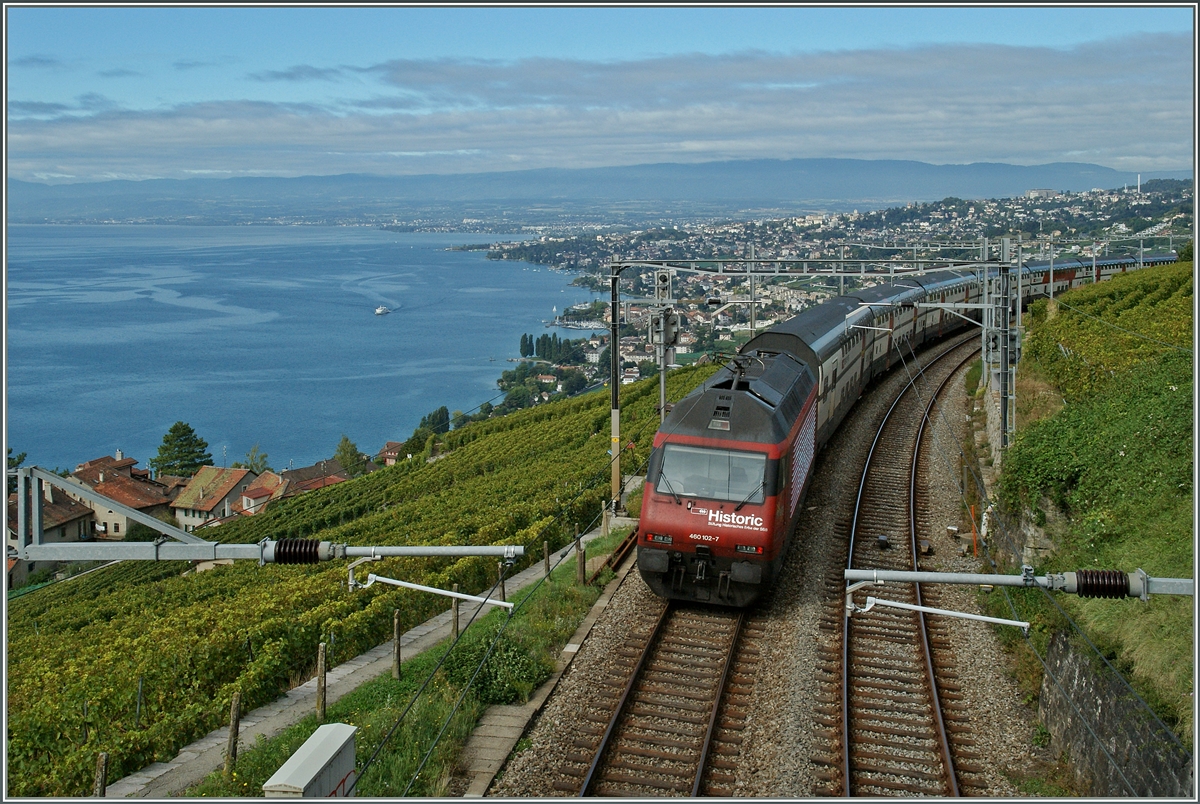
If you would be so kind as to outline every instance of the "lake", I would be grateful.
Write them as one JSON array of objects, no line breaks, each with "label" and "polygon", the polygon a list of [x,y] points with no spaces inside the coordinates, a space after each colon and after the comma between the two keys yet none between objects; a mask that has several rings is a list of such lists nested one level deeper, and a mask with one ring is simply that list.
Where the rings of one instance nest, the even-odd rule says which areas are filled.
[{"label": "lake", "polygon": [[[529,235],[409,234],[363,226],[9,226],[7,230],[6,379],[6,445],[28,454],[25,465],[66,468],[120,450],[146,468],[171,424],[182,419],[207,441],[216,466],[241,460],[256,443],[275,470],[304,466],[332,456],[343,433],[371,455],[389,440],[406,440],[425,414],[443,405],[468,412],[499,393],[495,381],[519,353],[520,334],[547,332],[543,322],[572,304],[591,300],[595,294],[569,284],[573,275],[521,263],[486,260],[484,252],[446,251],[455,244],[527,239]],[[555,329],[561,337],[579,337],[588,333]],[[375,316],[380,304],[394,312]]]}]

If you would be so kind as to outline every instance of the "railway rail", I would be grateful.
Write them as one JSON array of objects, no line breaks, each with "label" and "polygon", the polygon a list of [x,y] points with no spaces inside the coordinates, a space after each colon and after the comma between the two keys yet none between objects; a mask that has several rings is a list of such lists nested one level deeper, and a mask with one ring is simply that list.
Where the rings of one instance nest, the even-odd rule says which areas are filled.
[{"label": "railway rail", "polygon": [[[845,584],[840,577],[827,579],[829,601],[824,625],[838,637],[825,647],[823,695],[818,711],[827,728],[827,753],[814,759],[826,768],[820,775],[827,785],[817,792],[828,795],[875,796],[910,795],[957,796],[982,787],[965,711],[961,707],[953,656],[948,655],[948,639],[942,626],[920,612],[877,607],[870,614],[847,618],[844,609]],[[930,549],[919,536],[918,518],[922,493],[920,447],[935,401],[950,380],[979,348],[969,340],[940,353],[899,395],[881,423],[864,469],[848,532],[846,567],[911,570],[919,567],[921,555]],[[933,604],[928,591],[915,585],[889,587],[889,598],[914,605]]]},{"label": "railway rail", "polygon": [[733,772],[748,714],[748,705],[759,658],[763,626],[745,611],[669,603],[632,629],[614,670],[598,682],[607,689],[607,712],[588,711],[577,726],[573,750],[560,772],[572,781],[556,781],[555,789],[583,796],[667,796],[732,795]]}]

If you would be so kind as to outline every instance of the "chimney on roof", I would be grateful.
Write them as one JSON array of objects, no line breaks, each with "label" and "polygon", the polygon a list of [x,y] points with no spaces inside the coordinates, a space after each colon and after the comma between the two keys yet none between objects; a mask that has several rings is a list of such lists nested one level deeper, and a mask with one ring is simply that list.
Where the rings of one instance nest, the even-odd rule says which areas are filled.
[{"label": "chimney on roof", "polygon": [[103,471],[100,471],[98,477],[98,482],[101,483],[105,482],[105,475]]},{"label": "chimney on roof", "polygon": [[122,451],[118,448],[115,453],[115,460],[119,461],[123,460],[124,456]]},{"label": "chimney on roof", "polygon": [[49,483],[44,483],[44,495],[45,501],[52,504],[54,503],[53,494],[53,486]]}]

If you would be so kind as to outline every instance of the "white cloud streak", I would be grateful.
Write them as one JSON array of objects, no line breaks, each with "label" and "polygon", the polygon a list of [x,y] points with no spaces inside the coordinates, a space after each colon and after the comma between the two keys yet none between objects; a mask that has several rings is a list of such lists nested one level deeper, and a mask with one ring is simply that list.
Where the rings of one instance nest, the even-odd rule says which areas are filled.
[{"label": "white cloud streak", "polygon": [[474,60],[396,60],[366,67],[300,65],[255,75],[255,79],[311,83],[336,92],[334,81],[376,79],[379,92],[372,98],[333,97],[302,105],[226,100],[155,110],[123,110],[87,105],[65,111],[27,101],[9,102],[9,175],[20,179],[54,172],[78,176],[182,176],[205,172],[246,175],[453,173],[540,167],[589,167],[664,161],[695,162],[726,159],[822,157],[912,159],[936,163],[1089,161],[1124,170],[1174,170],[1191,168],[1194,147],[1192,42],[1190,36],[1148,35],[1063,49],[992,46],[950,46],[790,55],[751,53],[721,56],[699,54],[620,62],[530,59],[513,62]]}]

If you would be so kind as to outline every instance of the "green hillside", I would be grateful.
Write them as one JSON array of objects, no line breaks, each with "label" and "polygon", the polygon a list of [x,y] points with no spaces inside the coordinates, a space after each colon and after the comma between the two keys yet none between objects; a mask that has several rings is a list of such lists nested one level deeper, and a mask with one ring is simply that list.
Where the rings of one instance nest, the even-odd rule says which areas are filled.
[{"label": "green hillside", "polygon": [[[405,630],[446,606],[437,596],[380,585],[354,592],[346,591],[346,561],[306,566],[257,565],[248,561],[186,576],[186,562],[128,562],[9,602],[7,679],[9,796],[75,796],[89,793],[98,752],[110,753],[110,780],[174,756],[182,746],[225,722],[234,690],[240,688],[244,709],[262,706],[311,674],[319,641],[327,641],[334,666],[386,640],[392,633],[392,610],[399,608]],[[606,391],[467,425],[426,446],[436,461],[414,460],[284,502],[271,510],[204,533],[227,544],[300,537],[356,544],[524,544],[527,563],[540,559],[544,539],[555,549],[596,519],[609,491],[609,397]],[[447,588],[454,583],[471,592],[487,589],[496,577],[495,559],[389,559],[371,566],[374,573]],[[644,462],[657,424],[658,381],[622,387],[622,414],[625,472]],[[668,377],[668,398],[677,400],[716,368],[707,366],[675,370]],[[143,700],[138,713],[138,678],[143,681]]]},{"label": "green hillside", "polygon": [[[1182,263],[1130,273],[1065,294],[1059,301],[1035,303],[1028,318],[1029,336],[1019,372],[1038,375],[1058,390],[1064,402],[1062,409],[1019,432],[1004,462],[1000,496],[1010,512],[1031,515],[1057,544],[1057,551],[1037,573],[1087,569],[1143,570],[1156,577],[1193,577],[1193,265]],[[1059,597],[1060,603],[1190,746],[1191,741],[1194,656],[1193,598],[1158,595],[1147,602]],[[1050,515],[1057,511],[1066,514],[1064,521]]]}]

